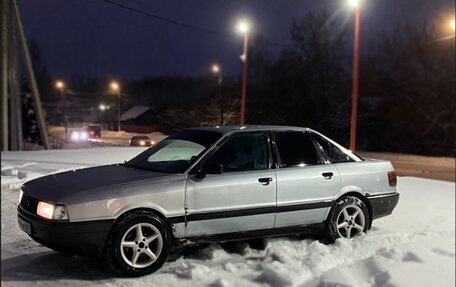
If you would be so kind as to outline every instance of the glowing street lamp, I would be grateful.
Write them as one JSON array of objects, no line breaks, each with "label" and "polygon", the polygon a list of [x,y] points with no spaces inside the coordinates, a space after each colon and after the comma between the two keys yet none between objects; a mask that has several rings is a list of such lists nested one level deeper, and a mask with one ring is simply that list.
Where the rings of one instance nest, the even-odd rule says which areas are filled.
[{"label": "glowing street lamp", "polygon": [[211,68],[212,72],[218,76],[218,90],[220,102],[220,126],[223,126],[224,120],[223,98],[222,97],[222,82],[223,80],[221,70],[219,65],[215,64],[213,64]]},{"label": "glowing street lamp", "polygon": [[361,0],[347,0],[349,5],[355,8],[355,16],[354,39],[353,62],[352,81],[352,109],[351,113],[350,136],[350,149],[353,153],[356,148],[356,136],[357,116],[358,100],[359,78],[359,59],[360,25],[360,4]]},{"label": "glowing street lamp", "polygon": [[250,29],[250,24],[246,21],[243,20],[238,23],[237,27],[238,31],[244,35],[244,39],[243,54],[241,57],[243,61],[243,73],[242,80],[241,101],[240,125],[244,125],[245,123],[246,96],[247,86],[247,74],[248,52],[248,33]]},{"label": "glowing street lamp", "polygon": [[120,111],[120,86],[117,82],[113,81],[110,83],[110,87],[113,92],[117,94],[117,116],[118,128],[118,132],[122,131],[121,130],[121,126]]},{"label": "glowing street lamp", "polygon": [[456,32],[456,19],[455,21],[454,19],[450,21],[450,26],[454,32],[455,30]]},{"label": "glowing street lamp", "polygon": [[359,0],[347,0],[349,5],[351,5],[353,7],[358,8],[361,1]]}]

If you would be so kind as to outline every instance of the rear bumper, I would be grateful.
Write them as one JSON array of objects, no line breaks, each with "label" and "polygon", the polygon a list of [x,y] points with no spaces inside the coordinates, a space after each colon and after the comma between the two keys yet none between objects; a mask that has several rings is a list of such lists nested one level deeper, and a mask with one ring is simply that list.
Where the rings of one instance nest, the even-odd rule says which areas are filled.
[{"label": "rear bumper", "polygon": [[368,199],[372,209],[372,219],[376,219],[385,216],[390,215],[394,209],[396,207],[399,200],[399,193],[391,193],[393,194],[388,194],[368,197]]},{"label": "rear bumper", "polygon": [[49,248],[76,254],[92,257],[102,257],[104,248],[110,230],[114,220],[84,221],[86,222],[53,222],[41,219],[18,207],[18,220],[22,220],[20,227],[23,222],[30,224],[30,229],[26,233],[30,232],[28,235],[37,242]]}]

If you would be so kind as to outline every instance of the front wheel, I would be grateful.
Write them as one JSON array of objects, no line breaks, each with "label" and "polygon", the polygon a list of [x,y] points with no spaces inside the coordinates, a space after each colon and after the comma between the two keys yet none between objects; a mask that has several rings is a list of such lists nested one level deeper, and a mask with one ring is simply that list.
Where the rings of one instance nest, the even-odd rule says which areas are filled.
[{"label": "front wheel", "polygon": [[354,196],[347,196],[337,200],[328,217],[327,225],[328,237],[332,242],[339,238],[342,238],[348,240],[352,240],[357,238],[364,232],[368,231],[369,216],[368,209],[362,200]]},{"label": "front wheel", "polygon": [[127,215],[116,224],[111,232],[107,243],[106,252],[107,263],[116,275],[125,276],[132,276],[132,277],[145,275],[153,272],[162,266],[168,256],[171,248],[172,242],[171,234],[167,225],[160,217],[150,212],[140,210]]}]

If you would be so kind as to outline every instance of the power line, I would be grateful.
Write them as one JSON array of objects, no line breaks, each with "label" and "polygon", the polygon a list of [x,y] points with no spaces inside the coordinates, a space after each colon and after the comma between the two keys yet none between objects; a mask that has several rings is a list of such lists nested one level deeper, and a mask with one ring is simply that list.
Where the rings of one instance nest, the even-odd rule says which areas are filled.
[{"label": "power line", "polygon": [[[189,24],[164,17],[145,11],[128,6],[114,1],[108,0],[100,0],[108,4],[113,5],[126,10],[145,16],[154,18],[154,19],[172,24],[196,31],[214,35],[224,37],[234,37],[230,34],[219,31],[206,28]],[[289,47],[290,44],[268,41],[264,41],[266,44],[276,46]]]}]

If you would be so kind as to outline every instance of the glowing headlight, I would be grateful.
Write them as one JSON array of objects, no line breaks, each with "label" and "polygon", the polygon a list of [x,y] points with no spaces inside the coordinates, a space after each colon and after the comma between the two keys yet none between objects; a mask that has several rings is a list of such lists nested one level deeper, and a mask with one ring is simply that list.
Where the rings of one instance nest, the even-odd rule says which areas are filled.
[{"label": "glowing headlight", "polygon": [[79,133],[80,132],[74,131],[71,133],[71,139],[74,140],[78,140],[80,136]]},{"label": "glowing headlight", "polygon": [[144,146],[146,144],[144,140],[140,140],[139,143],[139,145]]},{"label": "glowing headlight", "polygon": [[23,196],[23,192],[21,189],[19,192],[19,203],[20,205]]},{"label": "glowing headlight", "polygon": [[65,206],[61,205],[54,205],[50,203],[39,201],[37,209],[37,215],[47,219],[66,220],[68,219],[68,214],[66,209]]},{"label": "glowing headlight", "polygon": [[80,132],[80,139],[87,139],[88,137],[88,133],[86,132]]},{"label": "glowing headlight", "polygon": [[155,145],[155,141],[151,141],[151,144],[154,145]]}]

